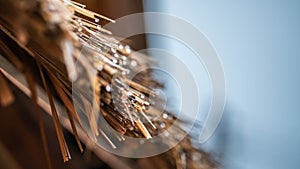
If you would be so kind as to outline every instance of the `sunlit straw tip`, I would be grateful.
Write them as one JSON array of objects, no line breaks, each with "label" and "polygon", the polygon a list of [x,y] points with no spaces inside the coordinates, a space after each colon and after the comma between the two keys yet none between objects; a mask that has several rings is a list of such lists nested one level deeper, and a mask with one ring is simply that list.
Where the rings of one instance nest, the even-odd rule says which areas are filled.
[{"label": "sunlit straw tip", "polygon": [[116,21],[112,19],[105,16],[101,15],[97,13],[94,13],[95,20],[97,17],[98,17],[109,21],[113,23],[116,23]]},{"label": "sunlit straw tip", "polygon": [[152,137],[148,130],[145,126],[140,120],[139,118],[136,122],[137,126],[146,139],[151,139]]},{"label": "sunlit straw tip", "polygon": [[83,8],[87,7],[86,6],[86,5],[73,1],[69,1],[72,3]]}]

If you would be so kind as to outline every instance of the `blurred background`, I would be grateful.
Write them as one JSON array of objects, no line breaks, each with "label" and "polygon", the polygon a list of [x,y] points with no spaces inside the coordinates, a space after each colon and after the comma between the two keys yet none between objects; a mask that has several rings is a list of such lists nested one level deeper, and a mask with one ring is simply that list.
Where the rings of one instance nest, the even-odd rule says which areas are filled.
[{"label": "blurred background", "polygon": [[[222,121],[213,137],[201,147],[209,150],[217,156],[225,168],[232,169],[264,169],[299,168],[300,152],[300,142],[299,127],[300,113],[299,109],[300,79],[300,20],[299,1],[295,0],[280,1],[276,0],[267,0],[263,1],[255,0],[238,1],[234,0],[213,0],[209,1],[199,0],[184,1],[176,0],[145,0],[145,11],[167,13],[181,18],[192,24],[205,34],[216,49],[224,68],[226,84],[227,99]],[[194,55],[173,39],[159,40],[159,37],[149,37],[147,46],[161,47],[173,52],[178,56],[186,58]],[[193,67],[193,63],[189,62],[189,66]]]},{"label": "blurred background", "polygon": [[[231,0],[212,0],[208,1],[200,0],[181,1],[177,0],[106,0],[94,1],[81,0],[88,8],[114,19],[133,13],[144,12],[160,12],[167,13],[185,20],[193,25],[205,34],[215,48],[223,65],[226,81],[226,91],[227,95],[225,109],[222,120],[213,136],[205,144],[199,145],[217,158],[223,168],[230,169],[280,169],[284,168],[293,169],[299,168],[300,150],[299,122],[300,118],[299,104],[300,84],[300,19],[300,2],[296,0],[281,1],[277,0],[247,0],[243,1]],[[29,99],[15,89],[17,100],[11,107],[0,109],[0,136],[2,144],[9,150],[3,150],[0,144],[1,152],[12,153],[18,164],[24,168],[45,168],[42,149],[38,134],[37,121],[34,114],[29,116],[31,109]],[[174,39],[153,35],[139,35],[130,38],[130,44],[137,50],[147,47],[165,49],[182,59],[194,70],[198,71],[199,75],[197,79],[200,83],[203,97],[203,110],[208,108],[211,94],[207,85],[209,80],[205,74],[205,69],[199,67],[189,60],[194,54]],[[59,151],[50,117],[45,115],[45,121],[49,121],[48,136],[54,168],[96,168],[107,167],[90,152],[80,155],[70,132],[69,136],[70,148],[74,159],[64,165],[59,155]]]}]

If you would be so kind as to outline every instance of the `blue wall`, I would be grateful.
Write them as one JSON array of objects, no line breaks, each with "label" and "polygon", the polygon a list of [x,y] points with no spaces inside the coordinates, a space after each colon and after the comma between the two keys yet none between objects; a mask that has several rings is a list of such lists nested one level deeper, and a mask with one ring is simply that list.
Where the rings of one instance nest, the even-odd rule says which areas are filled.
[{"label": "blue wall", "polygon": [[[300,167],[300,140],[299,131],[300,113],[299,109],[300,105],[300,18],[300,1],[294,0],[279,1],[275,0],[247,0],[243,1],[225,0],[211,0],[207,1],[199,0],[182,1],[178,0],[145,0],[145,11],[156,11],[168,13],[183,18],[194,25],[205,34],[216,48],[224,68],[226,79],[227,100],[223,119],[213,138],[207,143],[207,147],[219,157],[226,169],[295,169]],[[179,51],[176,45],[168,45],[168,40],[159,41],[159,38],[149,38],[149,47],[165,46],[169,50]],[[181,53],[187,57],[185,52]]]}]

